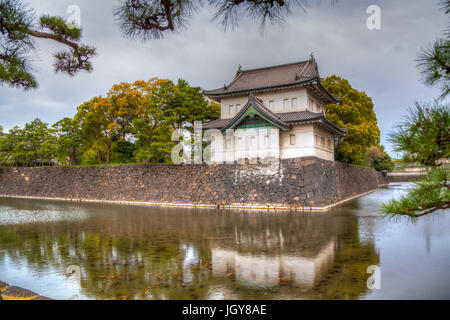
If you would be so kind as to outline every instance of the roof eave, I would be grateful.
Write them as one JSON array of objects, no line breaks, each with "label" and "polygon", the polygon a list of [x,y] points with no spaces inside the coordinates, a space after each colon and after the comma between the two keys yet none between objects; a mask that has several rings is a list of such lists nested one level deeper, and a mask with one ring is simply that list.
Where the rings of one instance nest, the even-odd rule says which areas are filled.
[{"label": "roof eave", "polygon": [[211,90],[203,90],[202,93],[206,96],[213,98],[220,98],[228,96],[244,95],[247,94],[266,91],[283,89],[290,88],[301,87],[312,83],[318,79],[319,78],[314,78],[309,80],[301,82],[297,82],[286,84],[275,86],[264,87],[260,88],[256,88],[245,90],[236,91],[232,91],[224,93],[209,93],[221,89]]},{"label": "roof eave", "polygon": [[339,99],[341,98],[335,97],[328,92],[328,91],[322,84],[319,77],[317,79],[316,77],[317,83],[317,84],[319,88],[329,99],[332,104],[340,104],[341,100]]},{"label": "roof eave", "polygon": [[225,92],[215,93],[210,93],[213,91],[219,90],[221,89],[211,90],[203,90],[202,93],[206,96],[218,102],[220,101],[220,98],[231,96],[243,95],[253,93],[284,89],[292,88],[301,87],[312,84],[317,84],[318,88],[324,95],[328,100],[329,104],[340,104],[340,99],[333,96],[324,88],[320,81],[320,77],[316,77],[306,81],[301,82],[297,82],[275,86],[264,87],[260,88],[256,88],[245,90]]},{"label": "roof eave", "polygon": [[346,130],[342,128],[340,128],[336,126],[325,118],[324,116],[320,116],[320,117],[309,119],[295,121],[291,121],[288,123],[293,124],[302,124],[309,123],[313,124],[314,123],[318,123],[318,122],[323,124],[331,131],[335,134],[340,136],[344,136],[346,132]]}]

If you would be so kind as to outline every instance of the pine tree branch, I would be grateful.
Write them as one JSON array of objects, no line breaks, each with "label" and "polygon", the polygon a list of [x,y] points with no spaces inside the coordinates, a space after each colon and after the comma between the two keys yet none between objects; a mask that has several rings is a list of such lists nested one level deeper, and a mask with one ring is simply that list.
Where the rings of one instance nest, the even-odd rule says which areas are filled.
[{"label": "pine tree branch", "polygon": [[411,214],[408,216],[415,217],[419,217],[430,214],[431,213],[440,209],[446,209],[450,208],[450,201],[448,201],[444,203],[434,207],[426,210],[418,214]]},{"label": "pine tree branch", "polygon": [[54,34],[32,30],[26,30],[26,33],[31,36],[38,38],[49,39],[54,40],[61,43],[69,46],[76,50],[77,49],[79,48],[79,45],[76,43],[63,38]]}]

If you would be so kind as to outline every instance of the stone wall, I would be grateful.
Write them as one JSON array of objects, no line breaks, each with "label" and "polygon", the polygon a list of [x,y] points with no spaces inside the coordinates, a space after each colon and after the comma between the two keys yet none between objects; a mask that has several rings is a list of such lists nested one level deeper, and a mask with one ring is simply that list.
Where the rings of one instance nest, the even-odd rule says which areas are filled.
[{"label": "stone wall", "polygon": [[0,169],[0,195],[93,200],[128,201],[181,204],[233,205],[288,207],[323,207],[375,189],[388,182],[385,176],[371,169],[318,159],[313,157],[307,158],[282,160],[269,166],[265,165],[238,164],[206,165],[133,165],[69,167],[15,168]]}]

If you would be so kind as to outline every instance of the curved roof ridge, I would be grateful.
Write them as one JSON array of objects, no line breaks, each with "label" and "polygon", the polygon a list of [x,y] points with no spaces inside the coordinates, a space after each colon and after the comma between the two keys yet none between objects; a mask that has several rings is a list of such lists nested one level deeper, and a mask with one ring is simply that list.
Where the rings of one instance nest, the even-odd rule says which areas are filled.
[{"label": "curved roof ridge", "polygon": [[234,82],[236,82],[237,81],[240,76],[241,76],[243,72],[241,71],[242,72],[238,72],[235,76],[233,80],[227,85],[225,86],[227,90]]},{"label": "curved roof ridge", "polygon": [[271,91],[297,87],[302,86],[314,86],[321,94],[326,103],[337,103],[336,98],[332,96],[320,83],[320,77],[317,63],[315,59],[311,59],[298,62],[253,69],[242,70],[236,74],[234,78],[229,84],[217,89],[209,90],[203,90],[203,94],[219,102],[221,97],[237,95],[266,91]]},{"label": "curved roof ridge", "polygon": [[246,72],[258,71],[268,69],[281,67],[290,66],[298,64],[301,64],[309,62],[311,60],[302,60],[304,61],[300,61],[288,63],[276,65],[263,67],[256,68],[250,69],[245,69],[241,70],[241,73]]},{"label": "curved roof ridge", "polygon": [[280,127],[284,127],[286,129],[290,127],[290,125],[282,120],[280,117],[265,107],[263,101],[251,94],[250,94],[247,102],[243,108],[234,116],[222,130],[223,132],[233,126],[233,124],[242,119],[251,104],[259,112],[271,122]]}]

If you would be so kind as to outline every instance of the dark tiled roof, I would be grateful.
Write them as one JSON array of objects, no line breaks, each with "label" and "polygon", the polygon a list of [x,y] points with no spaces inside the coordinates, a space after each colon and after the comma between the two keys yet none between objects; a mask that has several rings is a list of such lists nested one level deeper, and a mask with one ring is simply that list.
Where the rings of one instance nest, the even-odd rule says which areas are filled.
[{"label": "dark tiled roof", "polygon": [[231,120],[232,119],[216,119],[218,120],[213,120],[209,122],[203,124],[203,129],[221,129],[225,127]]},{"label": "dark tiled roof", "polygon": [[277,87],[292,86],[319,78],[318,68],[315,59],[293,63],[255,69],[244,70],[237,74],[233,81],[227,86],[213,90],[205,90],[204,94],[208,96],[217,96],[226,95],[234,93],[244,93],[259,89],[264,89]]},{"label": "dark tiled roof", "polygon": [[304,110],[306,111],[301,111],[285,113],[281,113],[277,114],[282,120],[288,123],[293,123],[301,121],[309,121],[318,119],[324,116],[323,115],[322,113],[315,113],[308,110]]}]

